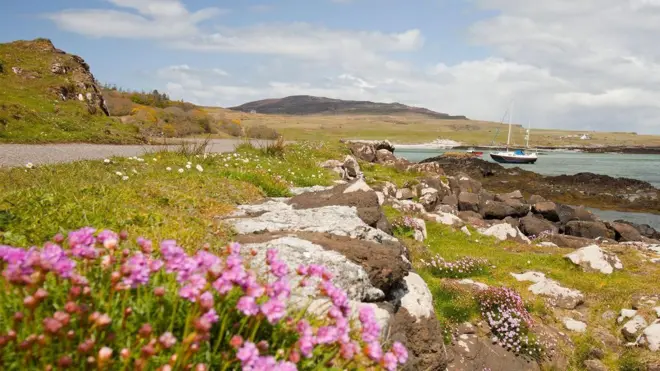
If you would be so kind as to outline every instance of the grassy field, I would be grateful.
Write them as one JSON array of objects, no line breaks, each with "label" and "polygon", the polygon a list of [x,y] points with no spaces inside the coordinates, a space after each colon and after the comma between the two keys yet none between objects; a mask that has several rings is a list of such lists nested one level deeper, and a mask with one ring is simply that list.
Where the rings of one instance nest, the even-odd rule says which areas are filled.
[{"label": "grassy field", "polygon": [[[506,143],[508,126],[500,123],[466,120],[444,120],[432,119],[425,116],[405,115],[400,116],[352,115],[322,116],[318,115],[304,116],[296,116],[253,114],[232,111],[220,108],[207,107],[206,111],[218,118],[238,119],[245,126],[263,125],[273,128],[291,140],[326,140],[346,138],[363,139],[388,139],[397,143],[426,143],[438,138],[457,140],[468,145],[489,145],[494,141],[496,145]],[[532,129],[531,144],[535,146],[562,146],[576,145],[581,146],[600,145],[637,146],[660,146],[660,136],[644,135],[637,135],[633,133],[619,133],[589,132],[592,140],[581,140],[575,137],[565,138],[571,135],[575,136],[586,132],[557,130]],[[516,125],[512,131],[512,143],[524,144],[524,128]]]}]

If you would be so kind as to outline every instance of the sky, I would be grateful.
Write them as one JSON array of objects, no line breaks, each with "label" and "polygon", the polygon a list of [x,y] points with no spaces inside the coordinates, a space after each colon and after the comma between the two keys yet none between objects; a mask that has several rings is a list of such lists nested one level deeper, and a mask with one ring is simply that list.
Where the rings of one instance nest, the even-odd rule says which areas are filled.
[{"label": "sky", "polygon": [[41,37],[51,38],[56,47],[85,58],[99,81],[130,89],[166,91],[171,97],[203,105],[228,107],[255,100],[303,94],[345,99],[398,102],[481,120],[501,121],[512,105],[513,122],[534,127],[660,134],[660,4],[660,0],[293,0],[57,0],[6,0],[0,6],[0,42]]}]

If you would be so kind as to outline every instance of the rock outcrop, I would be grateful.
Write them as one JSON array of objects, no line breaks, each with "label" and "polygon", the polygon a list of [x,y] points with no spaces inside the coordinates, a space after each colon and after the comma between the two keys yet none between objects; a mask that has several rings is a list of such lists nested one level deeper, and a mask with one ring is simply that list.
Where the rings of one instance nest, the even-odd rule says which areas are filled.
[{"label": "rock outcrop", "polygon": [[611,253],[605,251],[596,245],[589,245],[591,246],[584,247],[565,256],[567,258],[576,265],[580,265],[585,271],[596,271],[605,274],[612,274],[615,269],[623,269],[623,265],[617,256]]}]

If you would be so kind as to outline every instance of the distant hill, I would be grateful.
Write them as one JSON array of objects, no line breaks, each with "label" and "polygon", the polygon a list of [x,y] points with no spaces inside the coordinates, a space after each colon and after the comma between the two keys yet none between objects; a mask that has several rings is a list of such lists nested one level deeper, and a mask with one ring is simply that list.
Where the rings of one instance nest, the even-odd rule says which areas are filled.
[{"label": "distant hill", "polygon": [[235,111],[248,112],[254,111],[263,114],[311,115],[318,114],[350,114],[383,115],[410,113],[425,115],[433,118],[442,119],[453,119],[468,120],[465,116],[455,116],[444,113],[436,112],[425,108],[413,107],[398,103],[381,103],[366,101],[358,101],[334,99],[329,98],[304,95],[299,95],[276,99],[268,99],[251,102],[238,106],[228,108]]}]

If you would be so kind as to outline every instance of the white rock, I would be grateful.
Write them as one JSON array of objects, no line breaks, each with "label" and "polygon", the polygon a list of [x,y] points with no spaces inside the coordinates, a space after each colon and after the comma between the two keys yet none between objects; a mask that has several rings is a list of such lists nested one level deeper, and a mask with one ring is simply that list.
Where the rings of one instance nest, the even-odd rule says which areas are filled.
[{"label": "white rock", "polygon": [[459,217],[453,214],[442,212],[437,212],[430,214],[426,214],[427,217],[434,220],[438,223],[451,226],[457,226],[465,224]]},{"label": "white rock", "polygon": [[229,215],[231,217],[240,217],[254,215],[266,212],[286,210],[292,210],[292,206],[280,201],[274,200],[270,200],[260,204],[248,205],[239,205],[236,210]]},{"label": "white rock", "polygon": [[336,160],[327,160],[319,165],[320,167],[328,169],[341,168],[343,165],[344,164],[340,161]]},{"label": "white rock", "polygon": [[587,324],[583,322],[575,320],[571,318],[565,317],[563,320],[564,326],[569,330],[575,332],[582,333],[586,332],[587,326]]},{"label": "white rock", "polygon": [[626,319],[634,317],[637,313],[637,310],[629,309],[622,309],[620,313],[620,315],[617,319],[618,324],[619,323],[621,323]]},{"label": "white rock", "polygon": [[635,315],[632,319],[627,322],[626,323],[621,330],[625,338],[629,340],[634,340],[637,336],[638,333],[648,325],[647,321],[640,315]]},{"label": "white rock", "polygon": [[326,233],[377,242],[388,241],[397,241],[395,238],[377,229],[372,228],[367,225],[359,218],[355,207],[341,206],[327,206],[326,207],[298,210],[277,210],[265,213],[257,217],[229,219],[225,220],[240,234],[247,234],[265,232],[290,231],[301,231]]},{"label": "white rock", "polygon": [[546,278],[543,273],[530,271],[523,274],[510,273],[517,281],[527,281],[535,283],[528,288],[533,294],[544,296],[549,298],[552,305],[566,309],[573,309],[584,301],[584,295],[579,291],[574,289],[570,289],[562,286],[556,281]]},{"label": "white rock", "polygon": [[653,310],[654,310],[657,317],[660,318],[660,306],[658,307],[653,308]]},{"label": "white rock", "polygon": [[385,196],[382,192],[376,191],[376,194],[378,199],[379,205],[383,205],[385,201]]},{"label": "white rock", "polygon": [[427,318],[433,315],[434,311],[433,300],[431,293],[425,281],[417,274],[410,271],[404,279],[408,291],[401,299],[401,307],[405,308],[409,313],[419,321],[422,318]]},{"label": "white rock", "polygon": [[251,250],[255,250],[258,254],[249,260],[252,268],[263,275],[267,274],[266,253],[268,249],[278,249],[278,257],[287,264],[291,272],[290,281],[297,290],[307,291],[304,296],[312,295],[317,290],[315,285],[304,288],[297,287],[300,280],[294,270],[300,265],[316,264],[323,265],[333,273],[333,283],[347,292],[350,299],[360,301],[377,301],[383,299],[385,295],[381,290],[373,286],[366,271],[360,266],[354,263],[338,252],[326,250],[322,247],[311,242],[295,237],[282,237],[268,242],[244,245],[243,251],[249,254]]},{"label": "white rock", "polygon": [[362,179],[359,179],[356,181],[348,187],[343,191],[343,194],[351,193],[359,191],[369,192],[374,190]]},{"label": "white rock", "polygon": [[494,237],[501,241],[504,241],[510,239],[519,239],[529,244],[531,242],[519,229],[514,227],[507,223],[503,223],[494,225],[488,228],[479,229],[479,232],[484,235]]},{"label": "white rock", "polygon": [[315,192],[323,191],[328,190],[334,188],[331,186],[325,186],[315,185],[317,186],[307,187],[295,187],[290,189],[291,194],[295,195],[299,195],[304,193]]},{"label": "white rock", "polygon": [[594,270],[605,274],[609,274],[613,273],[614,269],[621,269],[624,267],[618,257],[603,250],[597,245],[590,245],[577,250],[565,256],[575,264],[581,266],[587,270]]},{"label": "white rock", "polygon": [[343,167],[346,171],[346,174],[349,179],[357,178],[361,178],[362,176],[359,165],[357,161],[353,156],[349,155],[347,155],[344,160]]},{"label": "white rock", "polygon": [[487,289],[490,287],[486,284],[481,282],[477,282],[471,279],[462,279],[457,282],[459,285],[468,287],[473,288],[479,291],[482,291]]},{"label": "white rock", "polygon": [[550,242],[541,242],[537,244],[537,246],[542,247],[549,247],[551,248],[558,247],[558,245],[554,243]]},{"label": "white rock", "polygon": [[656,322],[645,329],[642,334],[639,340],[641,344],[646,344],[651,351],[655,352],[660,351],[660,323]]},{"label": "white rock", "polygon": [[425,188],[421,190],[421,196],[432,195],[433,195],[437,196],[438,192],[439,191],[433,188]]},{"label": "white rock", "polygon": [[428,236],[427,233],[426,224],[424,220],[418,218],[414,218],[415,225],[419,227],[419,228],[415,230],[415,234],[414,238],[418,241],[422,242],[426,240]]},{"label": "white rock", "polygon": [[466,227],[468,226],[463,226],[461,229],[462,232],[468,236],[471,236],[472,235],[468,228]]},{"label": "white rock", "polygon": [[382,188],[382,190],[383,194],[387,197],[395,197],[397,192],[397,188],[396,185],[390,182],[385,182]]}]

